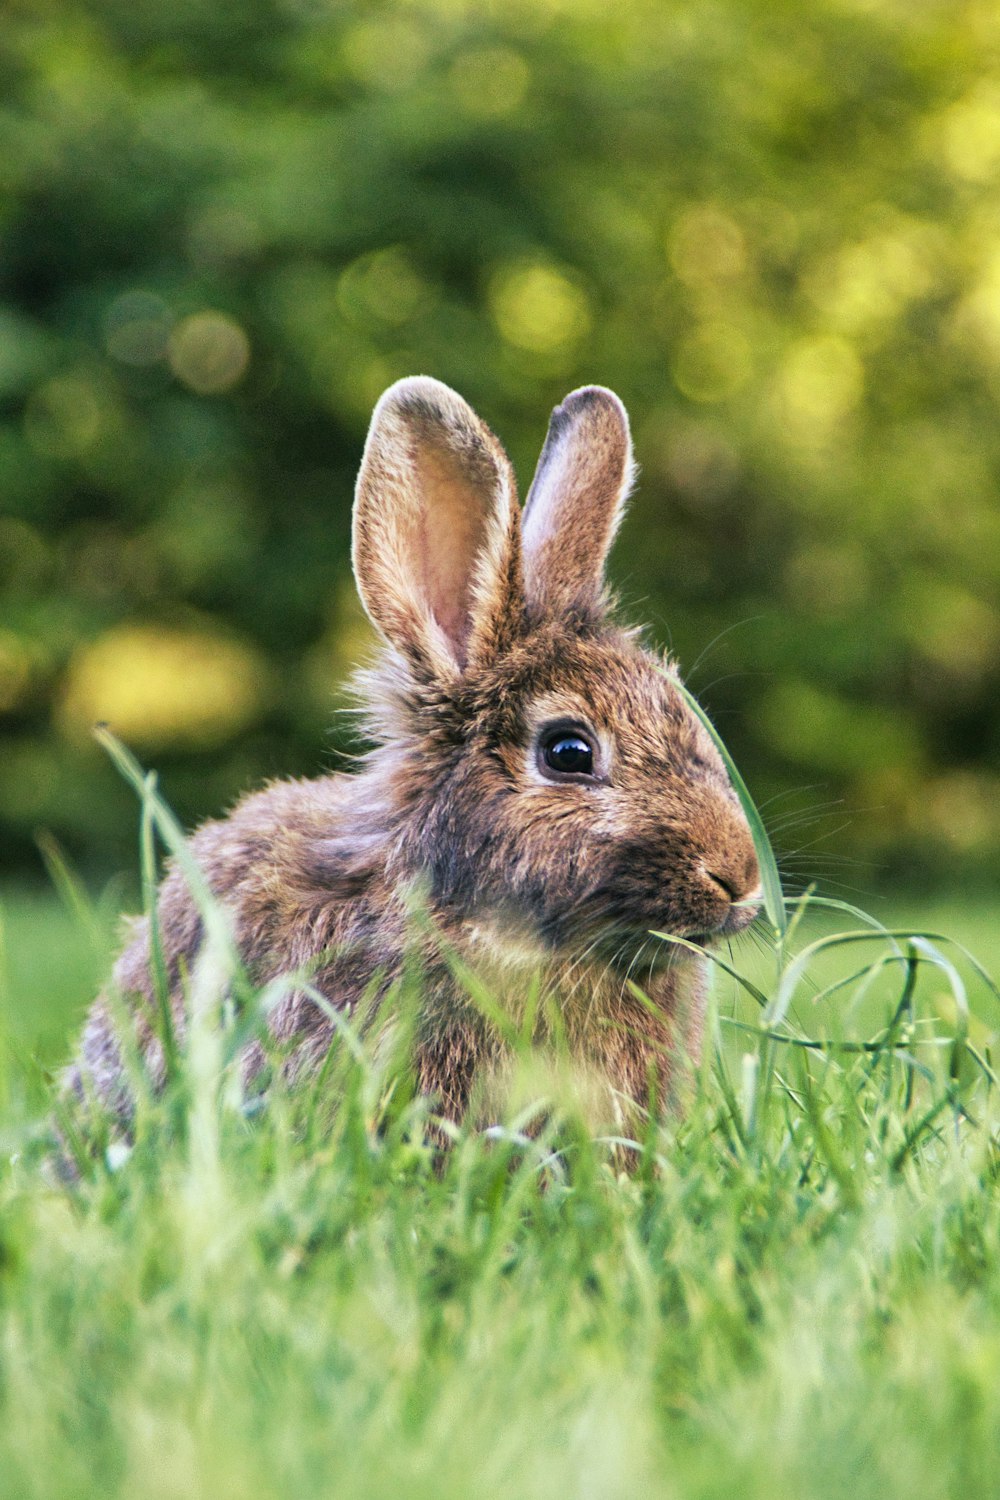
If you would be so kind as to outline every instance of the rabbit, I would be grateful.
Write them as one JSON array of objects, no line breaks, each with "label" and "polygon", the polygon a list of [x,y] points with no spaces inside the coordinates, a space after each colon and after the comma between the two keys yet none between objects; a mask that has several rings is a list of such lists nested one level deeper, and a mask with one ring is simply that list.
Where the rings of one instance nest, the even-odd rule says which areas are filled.
[{"label": "rabbit", "polygon": [[[752,835],[716,748],[675,687],[676,667],[615,621],[603,569],[635,476],[628,419],[620,399],[598,385],[575,390],[555,409],[523,512],[509,460],[497,439],[460,396],[434,378],[413,376],[391,386],[376,405],[361,463],[353,515],[352,563],[361,601],[383,642],[379,660],[359,678],[373,748],[358,771],[269,784],[193,834],[190,851],[229,916],[241,960],[256,983],[307,970],[326,1007],[292,984],[267,1018],[298,1087],[317,1075],[336,1032],[334,1012],[350,1013],[376,977],[389,996],[413,943],[413,892],[423,893],[421,998],[413,1040],[416,1083],[446,1120],[461,1121],[482,1078],[503,1079],[508,1046],[455,974],[454,956],[486,982],[498,1004],[518,1016],[534,976],[558,1007],[561,1044],[611,1100],[612,1117],[674,1097],[701,1048],[706,989],[704,956],[652,938],[650,929],[686,936],[698,949],[749,926],[761,897]],[[67,1079],[73,1095],[96,1099],[127,1126],[130,1096],[110,1002],[97,998]],[[202,922],[182,871],[173,864],[158,889],[158,925],[176,1027],[184,1032],[184,992],[203,941]],[[112,988],[131,1007],[137,1046],[155,1080],[162,1075],[148,918],[139,918],[113,971]],[[260,1044],[249,1043],[242,1062],[248,1079],[263,1065]]]}]

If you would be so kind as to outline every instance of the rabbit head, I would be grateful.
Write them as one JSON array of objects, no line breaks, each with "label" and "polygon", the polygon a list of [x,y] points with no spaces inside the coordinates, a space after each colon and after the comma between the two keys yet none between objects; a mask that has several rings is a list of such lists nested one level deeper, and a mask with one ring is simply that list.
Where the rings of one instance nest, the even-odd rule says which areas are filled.
[{"label": "rabbit head", "polygon": [[540,954],[589,951],[606,963],[626,965],[654,949],[650,928],[701,941],[735,933],[752,920],[760,880],[751,835],[718,753],[675,687],[675,668],[614,621],[604,578],[605,561],[621,518],[634,473],[627,414],[615,394],[597,386],[577,390],[556,408],[523,513],[519,507],[511,465],[496,438],[461,398],[434,379],[403,379],[386,392],[375,410],[359,476],[354,514],[353,563],[361,600],[388,649],[365,683],[380,760],[396,801],[395,842],[402,864],[428,881],[433,909],[457,931],[488,931],[496,942],[528,943]]}]

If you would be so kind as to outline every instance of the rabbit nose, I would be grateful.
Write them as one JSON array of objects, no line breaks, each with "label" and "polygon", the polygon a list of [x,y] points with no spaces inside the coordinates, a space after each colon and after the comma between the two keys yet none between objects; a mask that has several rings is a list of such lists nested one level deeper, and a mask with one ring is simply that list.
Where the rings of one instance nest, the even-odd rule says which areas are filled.
[{"label": "rabbit nose", "polygon": [[705,920],[707,930],[734,933],[748,926],[758,914],[755,903],[761,884],[760,871],[750,829],[734,799],[716,793],[704,796],[697,825],[701,846],[690,869],[693,886],[692,893],[698,921]]},{"label": "rabbit nose", "polygon": [[744,857],[725,861],[716,860],[712,865],[702,864],[701,871],[703,878],[734,905],[754,902],[760,900],[762,894],[758,864],[755,852],[748,852]]}]

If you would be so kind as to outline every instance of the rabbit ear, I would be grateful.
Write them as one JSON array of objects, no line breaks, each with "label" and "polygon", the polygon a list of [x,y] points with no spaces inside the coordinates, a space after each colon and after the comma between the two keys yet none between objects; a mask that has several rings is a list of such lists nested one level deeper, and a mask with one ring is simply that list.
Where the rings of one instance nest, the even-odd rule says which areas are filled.
[{"label": "rabbit ear", "polygon": [[505,632],[522,608],[519,568],[518,506],[513,471],[501,445],[472,409],[446,385],[425,376],[400,380],[383,394],[373,415],[357,484],[353,522],[353,564],[361,600],[374,625],[418,667],[436,678],[453,678],[473,657],[502,646]]},{"label": "rabbit ear", "polygon": [[522,536],[526,595],[531,603],[571,608],[596,609],[602,605],[604,568],[635,474],[627,412],[616,394],[602,387],[590,386],[571,393],[552,413],[547,436],[523,513]]}]

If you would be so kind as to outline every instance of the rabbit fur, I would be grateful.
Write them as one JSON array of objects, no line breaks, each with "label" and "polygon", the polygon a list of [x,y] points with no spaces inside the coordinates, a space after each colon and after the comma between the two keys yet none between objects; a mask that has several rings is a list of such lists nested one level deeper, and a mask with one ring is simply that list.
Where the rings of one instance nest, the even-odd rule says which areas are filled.
[{"label": "rabbit fur", "polygon": [[[534,974],[557,1004],[564,1045],[612,1101],[611,1117],[645,1103],[654,1078],[659,1099],[675,1095],[686,1064],[699,1055],[704,1009],[704,960],[650,938],[650,928],[693,937],[699,944],[738,932],[752,920],[760,883],[751,835],[719,755],[671,682],[675,668],[614,621],[603,572],[634,474],[627,415],[616,395],[598,386],[576,390],[556,409],[523,512],[508,458],[494,435],[458,395],[436,380],[419,376],[393,384],[376,406],[361,465],[353,519],[353,567],[363,605],[385,643],[379,661],[360,678],[373,748],[358,773],[270,784],[192,835],[191,852],[228,914],[241,960],[256,984],[302,970],[336,1011],[350,1011],[378,974],[388,994],[408,952],[419,950],[422,995],[414,1043],[418,1083],[447,1118],[462,1118],[483,1078],[503,1078],[506,1044],[456,978],[451,953],[483,977],[500,1005],[517,1017]],[[186,985],[203,941],[202,922],[180,869],[173,865],[158,890],[158,919],[176,1026],[183,1034]],[[69,1085],[127,1121],[130,1101],[111,1006],[99,997],[89,1015]],[[148,919],[139,918],[113,972],[113,990],[128,1002],[138,1047],[155,1079],[160,1072]],[[317,1072],[334,1036],[334,1022],[301,988],[289,987],[267,1023],[287,1048],[293,1075],[304,1081]],[[554,725],[583,738],[593,754],[590,773],[554,772],[544,759]],[[248,1079],[263,1064],[260,1046],[252,1042],[243,1057]],[[427,919],[414,936],[413,891],[420,890]],[[637,999],[628,981],[639,983],[652,1005]]]}]

